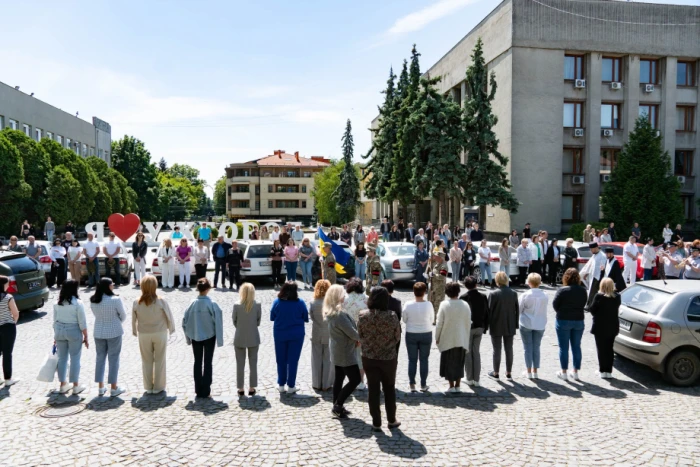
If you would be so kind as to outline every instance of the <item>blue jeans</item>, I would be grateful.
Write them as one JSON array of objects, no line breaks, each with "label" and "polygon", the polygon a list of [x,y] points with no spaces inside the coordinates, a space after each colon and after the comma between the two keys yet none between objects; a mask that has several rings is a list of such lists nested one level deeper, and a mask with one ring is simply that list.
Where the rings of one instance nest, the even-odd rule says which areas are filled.
[{"label": "blue jeans", "polygon": [[491,273],[490,263],[483,262],[479,262],[480,267],[481,271],[481,276],[482,282],[486,281],[490,283],[493,281],[492,272]]},{"label": "blue jeans", "polygon": [[382,235],[383,241],[388,242],[390,237],[389,232],[384,232]]},{"label": "blue jeans", "polygon": [[415,379],[418,361],[420,358],[420,375],[421,387],[426,386],[429,369],[428,364],[432,340],[432,331],[423,333],[406,333],[406,343],[409,361],[408,367],[409,381],[411,385],[415,385]]},{"label": "blue jeans", "polygon": [[312,270],[312,265],[313,265],[311,260],[307,261],[302,260],[300,263],[302,271],[302,275],[304,283],[310,285],[313,283]]},{"label": "blue jeans", "polygon": [[297,339],[286,340],[278,338],[274,339],[278,376],[278,385],[282,386],[286,384],[290,387],[294,387],[295,385],[299,360],[303,345],[304,337]]},{"label": "blue jeans", "polygon": [[286,277],[287,281],[296,281],[297,269],[297,261],[293,262],[287,261],[285,262],[286,266]]},{"label": "blue jeans", "polygon": [[585,325],[583,320],[556,320],[555,326],[559,347],[559,353],[560,365],[562,370],[568,370],[569,358],[569,345],[571,345],[571,351],[573,358],[573,365],[575,370],[580,370],[582,358],[581,347],[581,341]]},{"label": "blue jeans", "polygon": [[[57,369],[59,382],[78,382],[80,374],[80,364],[83,336],[78,324],[67,324],[56,322],[54,325],[55,339],[57,348],[58,360],[58,364]],[[70,356],[70,372],[69,379],[65,379],[68,368],[68,360]]]},{"label": "blue jeans", "polygon": [[55,232],[54,230],[47,230],[46,232],[46,236],[49,243],[52,244]]},{"label": "blue jeans", "polygon": [[95,383],[103,383],[106,362],[107,358],[109,361],[108,384],[117,384],[118,380],[118,375],[120,360],[120,355],[122,344],[122,335],[114,338],[106,339],[95,338],[96,358]]},{"label": "blue jeans", "polygon": [[363,281],[366,279],[366,260],[363,260],[361,264],[357,258],[355,261],[355,273],[356,277]]},{"label": "blue jeans", "polygon": [[643,281],[652,280],[653,273],[653,269],[651,268],[644,268],[643,273]]},{"label": "blue jeans", "polygon": [[[86,263],[88,277],[88,285],[92,287],[97,285],[100,281],[99,268],[99,264],[98,257],[92,260],[88,259]],[[91,263],[93,263],[95,268],[95,272],[91,275],[89,267],[87,267]]]},{"label": "blue jeans", "polygon": [[540,351],[541,341],[545,330],[533,330],[520,326],[520,333],[524,348],[524,354],[526,366],[528,369],[533,368],[537,369],[540,368]]}]

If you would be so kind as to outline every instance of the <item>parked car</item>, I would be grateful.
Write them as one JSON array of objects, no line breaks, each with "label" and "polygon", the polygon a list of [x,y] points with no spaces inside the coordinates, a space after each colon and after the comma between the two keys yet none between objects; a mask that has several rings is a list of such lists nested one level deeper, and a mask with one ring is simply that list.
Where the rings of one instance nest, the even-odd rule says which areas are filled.
[{"label": "parked car", "polygon": [[[158,256],[158,251],[162,242],[148,242],[148,246],[146,258],[146,266],[150,273],[157,278],[159,284],[162,284],[162,268]],[[194,266],[194,257],[192,257],[191,272],[189,283],[191,285],[197,285],[197,278]],[[180,285],[179,280],[178,263],[175,261],[174,280],[174,286],[177,287]],[[128,247],[128,252],[133,262],[132,248]]]},{"label": "parked car", "polygon": [[409,281],[414,279],[414,260],[416,247],[413,243],[407,242],[381,242],[377,247],[376,253],[379,257],[382,268],[381,278],[396,281]]},{"label": "parked car", "polygon": [[[130,284],[133,268],[133,258],[130,252],[125,247],[123,243],[122,245],[123,253],[119,254],[117,257],[119,261],[120,268],[121,284]],[[87,283],[88,275],[87,264],[85,256],[81,256],[81,265],[80,272],[81,274],[80,283],[83,284]],[[106,256],[101,253],[98,256],[99,273],[100,277],[104,277],[106,274]]]},{"label": "parked car", "polygon": [[[39,262],[41,270],[48,276],[50,274],[52,265],[52,260],[48,252],[51,247],[50,243],[47,241],[42,241],[36,240],[35,244],[41,248],[41,252],[39,258],[36,260]],[[17,241],[17,245],[23,247],[21,248],[26,248],[26,246],[29,242],[25,240]]]},{"label": "parked car", "polygon": [[666,282],[657,280],[638,283],[624,290],[621,295],[622,303],[619,310],[620,333],[615,339],[614,348],[615,352],[634,361],[648,366],[662,373],[667,381],[677,386],[691,386],[700,380],[700,288],[695,280],[675,280]]},{"label": "parked car", "polygon": [[[592,256],[592,253],[589,247],[589,244],[585,242],[573,242],[572,247],[576,249],[578,253],[577,265],[580,272]],[[563,253],[563,249],[567,246],[565,242],[559,241],[560,255],[560,265],[563,265],[565,262],[565,257]],[[565,270],[561,266],[557,275],[557,282],[561,283]]]},{"label": "parked car", "polygon": [[49,299],[49,290],[47,286],[45,275],[38,262],[22,253],[4,251],[0,253],[0,275],[8,276],[9,282],[8,293],[12,294],[20,311],[34,310],[43,306],[45,301]]},{"label": "parked car", "polygon": [[[622,270],[624,270],[624,264],[623,251],[624,245],[628,242],[614,242],[610,243],[600,243],[601,250],[607,247],[612,247],[614,250],[614,254]],[[637,259],[637,269],[636,274],[637,280],[642,280],[644,274],[644,270],[642,266],[642,251],[645,245],[637,243],[637,247],[639,251]],[[658,278],[658,257],[653,268],[652,274],[653,278]],[[655,247],[657,252],[660,247]]]},{"label": "parked car", "polygon": [[[250,267],[241,267],[241,278],[244,279],[263,276],[269,278],[272,276],[271,259],[270,251],[274,242],[267,240],[238,240],[238,247],[243,253],[244,260],[250,260]],[[285,273],[284,266],[281,274]]]},{"label": "parked car", "polygon": [[[350,256],[348,262],[344,268],[345,272],[344,274],[337,273],[337,277],[340,278],[349,279],[355,275],[355,258],[353,250],[345,243],[341,241],[336,241],[336,243],[344,249]],[[320,256],[321,258],[320,243],[318,240],[310,240],[310,242],[313,247],[316,254],[312,268],[312,284],[315,284],[321,277],[321,269]],[[297,276],[302,277],[301,265],[298,263],[297,270]]]},{"label": "parked car", "polygon": [[[487,242],[487,245],[491,251],[490,261],[489,265],[491,269],[492,277],[495,277],[495,274],[500,271],[500,259],[498,251],[500,246],[500,242]],[[519,270],[517,266],[517,253],[515,248],[509,246],[510,261],[507,272],[512,281],[519,275]],[[472,276],[476,278],[479,283],[482,279],[482,272],[479,263],[480,258],[477,258]],[[449,275],[451,278],[451,270],[449,258],[449,249],[446,257],[448,260],[448,267]],[[476,252],[480,246],[480,242],[474,246]]]}]

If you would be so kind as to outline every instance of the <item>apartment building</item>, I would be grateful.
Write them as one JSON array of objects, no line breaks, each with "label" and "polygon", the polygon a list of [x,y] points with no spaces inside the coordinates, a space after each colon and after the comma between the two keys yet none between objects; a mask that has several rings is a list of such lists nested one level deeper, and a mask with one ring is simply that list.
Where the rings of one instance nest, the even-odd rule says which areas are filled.
[{"label": "apartment building", "polygon": [[96,155],[110,164],[111,140],[111,126],[106,122],[96,117],[92,117],[92,123],[85,121],[74,114],[70,114],[40,100],[32,94],[28,94],[21,90],[19,86],[13,87],[0,82],[0,129],[9,128],[22,131],[28,136],[38,141],[45,137],[51,139],[84,157]]},{"label": "apartment building", "polygon": [[298,221],[309,223],[314,213],[314,201],[311,195],[314,185],[314,174],[321,171],[330,164],[330,160],[322,157],[301,157],[298,151],[291,155],[283,150],[275,150],[273,154],[250,162],[229,165],[226,169],[227,187],[227,214],[234,219],[281,219],[285,221]]},{"label": "apartment building", "polygon": [[[490,231],[503,233],[522,228],[529,221],[534,228],[557,232],[566,231],[572,222],[599,220],[599,196],[639,115],[646,114],[663,138],[663,145],[671,156],[674,174],[679,177],[687,220],[695,219],[699,213],[695,202],[700,191],[700,178],[695,175],[700,166],[700,139],[697,135],[700,43],[700,7],[596,0],[584,1],[554,0],[505,0],[425,73],[432,77],[443,76],[438,88],[463,104],[467,96],[465,74],[475,42],[481,36],[489,70],[495,73],[498,86],[493,108],[499,120],[495,130],[500,142],[499,150],[510,158],[507,169],[515,193],[522,206],[515,215],[489,205],[482,220]],[[455,199],[451,204],[453,219],[461,223],[469,207],[460,206]],[[386,215],[387,205],[378,205],[377,216]],[[433,201],[432,212],[437,213],[437,202]]]}]

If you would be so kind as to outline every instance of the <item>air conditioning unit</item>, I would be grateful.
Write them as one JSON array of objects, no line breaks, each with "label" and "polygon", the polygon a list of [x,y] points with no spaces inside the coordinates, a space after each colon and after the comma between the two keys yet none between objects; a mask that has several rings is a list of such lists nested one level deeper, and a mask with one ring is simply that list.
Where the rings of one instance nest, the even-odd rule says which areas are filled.
[{"label": "air conditioning unit", "polygon": [[613,136],[614,134],[613,130],[611,129],[603,129],[602,132],[603,136],[608,138]]},{"label": "air conditioning unit", "polygon": [[609,174],[602,174],[601,177],[601,182],[605,183],[610,182],[611,178],[611,175]]},{"label": "air conditioning unit", "polygon": [[686,180],[686,177],[684,176],[677,176],[678,183],[685,184]]},{"label": "air conditioning unit", "polygon": [[584,180],[584,176],[573,176],[572,179],[572,184],[574,184],[579,185],[584,184],[585,178]]},{"label": "air conditioning unit", "polygon": [[660,130],[656,130],[655,135],[656,133],[656,137],[660,137],[661,136],[661,132]]},{"label": "air conditioning unit", "polygon": [[573,132],[573,136],[576,137],[583,137],[584,135],[584,129],[582,128],[575,128]]},{"label": "air conditioning unit", "polygon": [[575,88],[580,88],[582,89],[586,87],[586,83],[585,79],[576,79],[575,82]]},{"label": "air conditioning unit", "polygon": [[622,83],[618,82],[611,82],[610,84],[610,88],[614,90],[618,90],[622,89]]},{"label": "air conditioning unit", "polygon": [[654,84],[645,84],[645,89],[643,90],[647,93],[650,93],[654,91],[655,87],[654,88]]}]

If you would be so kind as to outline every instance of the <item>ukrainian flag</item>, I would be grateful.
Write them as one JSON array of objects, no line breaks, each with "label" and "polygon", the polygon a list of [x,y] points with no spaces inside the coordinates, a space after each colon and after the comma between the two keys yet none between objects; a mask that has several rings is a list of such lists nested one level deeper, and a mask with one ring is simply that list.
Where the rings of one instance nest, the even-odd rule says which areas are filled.
[{"label": "ukrainian flag", "polygon": [[321,253],[325,256],[325,253],[323,249],[325,243],[331,243],[331,250],[336,259],[335,270],[340,274],[345,274],[344,268],[347,264],[350,258],[350,256],[341,246],[337,244],[332,240],[325,234],[319,225],[318,230],[319,244],[321,249]]}]

